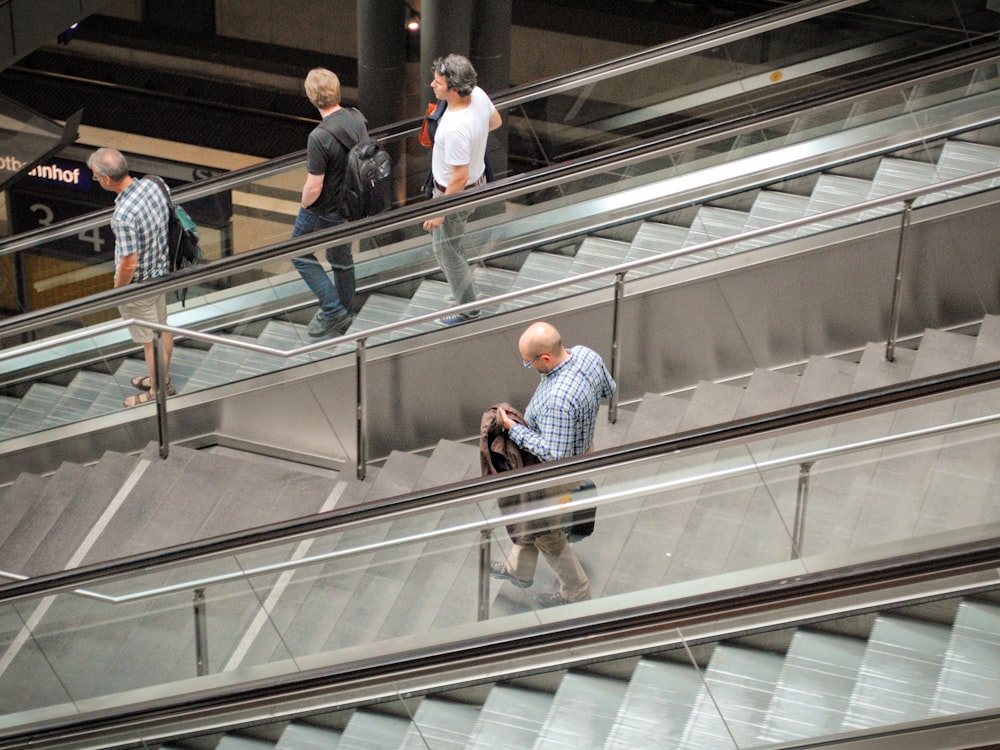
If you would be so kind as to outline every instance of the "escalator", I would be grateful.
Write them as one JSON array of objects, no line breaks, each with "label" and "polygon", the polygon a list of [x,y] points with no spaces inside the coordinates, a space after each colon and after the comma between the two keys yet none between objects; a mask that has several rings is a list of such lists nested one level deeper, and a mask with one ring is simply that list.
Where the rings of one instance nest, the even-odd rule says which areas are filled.
[{"label": "escalator", "polygon": [[[1000,457],[996,362],[955,373],[627,446],[487,480],[472,480],[347,507],[234,536],[217,537],[8,584],[0,592],[0,691],[5,707],[0,746],[221,748],[370,747],[489,747],[505,737],[523,747],[800,747],[936,741],[947,747],[985,747],[995,734],[1000,706],[996,488],[969,480],[994,473]],[[594,600],[553,609],[532,607],[526,591],[484,577],[478,561],[510,546],[496,498],[585,478],[594,479],[598,494],[575,496],[576,504],[598,506],[598,530],[578,548],[596,587]],[[126,543],[134,528],[111,524],[106,544]],[[549,584],[542,568],[536,586]],[[527,513],[552,514],[546,505]]]},{"label": "escalator", "polygon": [[[927,401],[927,381],[892,401],[881,391],[856,415],[842,401],[767,420],[749,416],[727,431],[704,419],[702,432],[640,445],[496,481],[432,489],[251,533],[150,553],[2,587],[4,717],[0,746],[234,748],[337,746],[407,747],[446,741],[456,746],[711,747],[902,742],[943,732],[975,748],[996,729],[996,495],[990,479],[996,460],[995,400],[986,367],[947,386],[966,389]],[[872,283],[887,272],[871,260],[895,252],[897,221],[881,209],[785,236],[780,246],[747,239],[726,244],[721,224],[742,210],[733,232],[780,212],[778,194],[806,197],[798,216],[982,169],[992,157],[992,67],[968,62],[945,79],[935,77],[733,133],[570,166],[565,180],[547,173],[485,189],[468,200],[484,208],[476,229],[486,251],[480,279],[502,291],[527,267],[536,280],[592,245],[607,252],[604,268],[631,254],[676,248],[661,274],[640,275],[623,309],[627,359],[619,382],[632,399],[673,389],[680,369],[698,378],[725,377],[823,352],[835,367],[884,317]],[[47,393],[23,418],[4,443],[7,471],[149,440],[149,416],[117,412],[112,391],[134,364],[99,320],[122,295],[104,297],[8,323],[3,335],[79,332],[54,361],[29,344],[2,361],[20,363],[4,380],[17,399],[41,384]],[[192,339],[173,376],[193,387],[168,403],[181,440],[208,433],[246,441],[243,419],[262,422],[260,445],[320,453],[339,440],[350,455],[351,424],[323,432],[312,422],[352,415],[353,358],[312,352],[295,363],[243,350],[229,366],[209,343]],[[488,588],[486,622],[477,617],[481,531],[495,550],[507,545],[496,497],[586,476],[597,481],[600,535],[584,542],[602,597],[561,611],[536,610],[508,586]],[[402,340],[372,338],[375,393],[393,395],[384,453],[462,432],[490,390],[458,379],[462,363],[493,361],[535,311],[513,300],[483,323],[443,333],[421,323]],[[991,195],[988,182],[921,208],[915,227],[912,328],[982,320],[971,298],[988,306]],[[310,303],[280,264],[309,243],[268,245],[268,224],[261,221],[260,249],[199,271],[200,293],[171,317],[255,340],[304,342],[299,327]],[[426,312],[448,306],[416,227],[428,210],[417,205],[322,239],[394,236],[361,256],[370,327],[392,319],[419,297]],[[532,296],[576,341],[606,329],[610,315],[610,280],[560,298],[545,288]],[[125,551],[136,533],[156,534],[160,519],[125,513],[106,548]],[[77,378],[98,380],[96,391],[75,393],[86,422],[58,423],[72,407],[62,396]],[[798,518],[804,465],[813,487],[808,513]],[[38,426],[55,457],[24,450]],[[718,241],[697,264],[682,256],[707,238]],[[630,418],[663,428],[665,409]],[[246,194],[273,197],[287,179],[277,171],[270,188]],[[937,564],[959,579],[933,585]],[[206,379],[209,368],[225,372],[221,385]],[[780,597],[800,581],[802,599]],[[524,716],[518,726],[491,717]]]},{"label": "escalator", "polygon": [[[776,110],[611,152],[497,183],[469,198],[482,217],[469,226],[480,264],[475,271],[483,295],[494,296],[665,252],[677,254],[687,247],[980,170],[999,163],[993,131],[997,76],[992,49],[978,36],[966,51],[947,48],[929,69],[906,70],[918,80],[861,88],[852,80],[842,92],[848,99],[792,106],[776,88]],[[173,309],[170,322],[178,327],[223,331],[240,341],[287,349],[312,343],[303,332],[312,302],[299,278],[284,265],[289,254],[316,247],[317,239],[266,245],[283,234],[281,190],[298,183],[299,157],[293,157],[177,192],[179,199],[204,199],[223,190],[242,206],[253,236],[245,253],[214,262],[195,275],[187,307]],[[124,331],[100,332],[41,352],[34,344],[4,353],[3,436],[8,439],[117,412],[141,363],[133,358]],[[349,335],[357,338],[376,328],[445,309],[450,303],[420,226],[428,207],[418,204],[323,236],[322,243],[342,239],[376,246],[356,256],[363,302]],[[302,364],[330,361],[354,350],[352,343],[288,360],[193,342],[176,350],[172,378],[182,396]],[[0,335],[42,337],[108,320],[111,294],[96,302],[63,306],[10,320],[0,330]],[[689,254],[631,272],[633,278],[708,261],[868,220],[892,208],[826,222],[767,239],[759,238]],[[490,312],[513,313],[527,306],[610,288],[614,275],[497,305]],[[107,219],[94,217],[4,243],[8,251],[37,246],[48,237],[76,233]],[[369,338],[370,345],[432,333],[438,329],[432,320]],[[183,283],[172,278],[148,288],[179,288]],[[851,76],[861,55],[849,55]],[[792,83],[790,99],[801,96],[799,84]],[[486,329],[502,318],[493,317],[478,325]],[[452,200],[442,210],[453,210],[464,203]],[[665,284],[675,277],[656,273]]]}]

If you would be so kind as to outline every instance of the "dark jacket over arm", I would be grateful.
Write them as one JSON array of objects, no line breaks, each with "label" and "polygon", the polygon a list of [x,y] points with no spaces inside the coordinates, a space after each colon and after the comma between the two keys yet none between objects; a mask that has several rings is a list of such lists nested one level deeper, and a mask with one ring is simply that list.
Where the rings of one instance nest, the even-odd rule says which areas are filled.
[{"label": "dark jacket over arm", "polygon": [[[515,421],[524,424],[523,415],[505,402],[488,408],[482,415],[479,446],[482,477],[539,463],[537,456],[523,450],[511,440],[498,417],[498,407],[502,406]],[[507,526],[508,535],[515,544],[530,545],[535,537],[558,526],[559,517],[552,519],[539,519],[514,523]],[[498,504],[503,513],[513,513],[537,508],[547,495],[541,492],[531,492],[500,498]]]}]

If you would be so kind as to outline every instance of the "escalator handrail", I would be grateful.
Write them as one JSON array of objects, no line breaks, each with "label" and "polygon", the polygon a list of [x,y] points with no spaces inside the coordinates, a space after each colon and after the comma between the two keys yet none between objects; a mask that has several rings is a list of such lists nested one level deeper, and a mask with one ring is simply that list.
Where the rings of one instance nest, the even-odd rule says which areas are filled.
[{"label": "escalator handrail", "polygon": [[1000,363],[989,363],[959,370],[756,416],[538,465],[490,477],[467,480],[431,490],[416,491],[347,508],[183,544],[167,548],[0,585],[0,605],[89,585],[135,572],[175,566],[188,562],[283,542],[394,514],[443,507],[475,497],[519,493],[557,479],[564,481],[582,479],[587,473],[632,461],[754,437],[762,433],[855,414],[867,410],[892,406],[911,400],[987,385],[1000,381]]},{"label": "escalator handrail", "polygon": [[[346,242],[413,225],[430,216],[478,207],[501,198],[508,199],[584,175],[610,169],[677,148],[677,143],[665,145],[659,141],[591,157],[584,157],[565,164],[540,169],[528,174],[502,180],[458,194],[395,209],[386,214],[357,221],[218,260],[206,265],[145,282],[88,296],[83,300],[74,300],[10,318],[0,323],[0,337],[29,333],[39,327],[75,320],[117,304],[144,296],[152,290],[167,292],[208,281],[279,260],[337,241]],[[755,117],[753,124],[740,127],[760,127],[769,120]],[[684,146],[697,142],[684,133]],[[953,61],[946,65],[948,72],[954,72]],[[893,83],[891,87],[913,84],[911,79],[908,84]]]},{"label": "escalator handrail", "polygon": [[[582,157],[566,163],[542,168],[457,194],[436,199],[432,205],[424,202],[398,208],[386,214],[353,222],[321,232],[290,239],[137,285],[110,290],[12,317],[0,323],[0,337],[29,333],[36,328],[78,319],[157,289],[167,292],[246,270],[324,246],[334,240],[347,242],[414,225],[427,216],[466,210],[503,198],[509,199],[597,172],[610,170],[682,147],[697,146],[699,137],[712,139],[734,135],[746,129],[763,127],[776,118],[789,117],[789,111],[776,116],[771,110],[735,119],[746,121],[733,127],[732,121],[722,123],[723,133],[714,125],[592,156]],[[112,212],[108,210],[21,235],[8,243],[23,242],[19,249],[33,246],[43,237],[49,239],[106,222]],[[206,180],[177,191],[179,196],[201,197],[238,178],[235,172]],[[304,152],[269,161],[267,169],[277,172],[300,160]],[[798,101],[794,114],[804,115],[834,104],[815,104],[803,111]],[[903,81],[889,84],[888,89],[911,85],[914,81],[910,70]],[[950,58],[947,62],[934,65],[952,74],[957,60]],[[966,67],[974,66],[981,52],[965,50],[975,58],[965,63]],[[851,92],[843,88],[836,97],[839,104]],[[932,76],[933,72],[921,71],[917,80]],[[867,93],[882,93],[878,88]],[[0,241],[0,254],[5,245]]]},{"label": "escalator handrail", "polygon": [[[528,84],[500,93],[493,98],[495,105],[502,110],[554,94],[572,87],[596,82],[685,55],[700,52],[706,46],[724,44],[842,9],[866,3],[872,0],[804,0],[798,3],[725,25],[715,29],[624,56],[568,74],[564,74]],[[173,193],[178,202],[206,197],[222,190],[228,190],[250,181],[281,173],[304,163],[305,149],[271,160],[179,187]],[[0,241],[0,255],[16,252],[33,246],[42,235],[47,239],[57,239],[108,223],[114,208],[108,208]],[[406,120],[372,129],[371,135],[385,144],[417,135],[422,123],[421,117]]]},{"label": "escalator handrail", "polygon": [[[685,246],[669,251],[496,295],[489,298],[491,304],[500,304],[601,278],[617,276],[645,266],[763,237],[894,204],[902,205],[928,194],[943,193],[964,186],[1000,177],[999,167],[919,187],[732,235]],[[196,330],[163,324],[145,323],[150,328],[177,336],[275,356],[286,359],[377,336],[437,319],[439,312],[431,312],[290,349],[280,349]],[[107,308],[105,300],[112,297],[117,304],[146,297],[152,289],[167,292],[187,287],[192,271],[185,271],[93,295],[90,303],[69,302],[57,307],[53,317],[66,307],[78,316]],[[117,321],[0,351],[1,363],[126,327],[132,321]],[[339,240],[342,234],[353,234],[344,225],[321,233],[302,236],[255,252],[272,256],[309,243],[316,235],[323,234],[324,244]],[[402,220],[383,215],[360,220],[355,224],[379,227],[370,231],[381,231]],[[0,326],[0,335],[14,335],[32,330],[36,325],[30,321]],[[482,300],[451,307],[457,313],[480,308]],[[233,272],[225,263],[239,259],[224,259],[215,273],[222,276]],[[502,190],[501,186],[487,186],[474,191]]]}]

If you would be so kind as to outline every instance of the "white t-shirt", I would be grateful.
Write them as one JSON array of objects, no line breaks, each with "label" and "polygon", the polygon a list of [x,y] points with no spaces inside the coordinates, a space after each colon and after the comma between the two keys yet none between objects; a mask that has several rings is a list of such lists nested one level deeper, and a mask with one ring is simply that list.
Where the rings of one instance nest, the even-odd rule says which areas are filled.
[{"label": "white t-shirt", "polygon": [[468,184],[475,184],[485,173],[485,157],[490,120],[495,108],[487,94],[477,86],[472,91],[469,106],[456,112],[449,107],[441,117],[434,138],[432,153],[432,170],[435,182],[444,187],[449,184],[455,166],[469,165]]}]

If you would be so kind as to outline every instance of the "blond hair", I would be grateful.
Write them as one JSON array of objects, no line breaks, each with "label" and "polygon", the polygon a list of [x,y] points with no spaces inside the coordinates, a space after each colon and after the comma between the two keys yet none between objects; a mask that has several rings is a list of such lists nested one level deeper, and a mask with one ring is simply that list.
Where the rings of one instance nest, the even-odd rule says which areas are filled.
[{"label": "blond hair", "polygon": [[311,103],[318,109],[323,109],[340,104],[341,98],[341,88],[339,79],[336,74],[326,68],[314,68],[308,73],[304,83],[305,92]]}]

